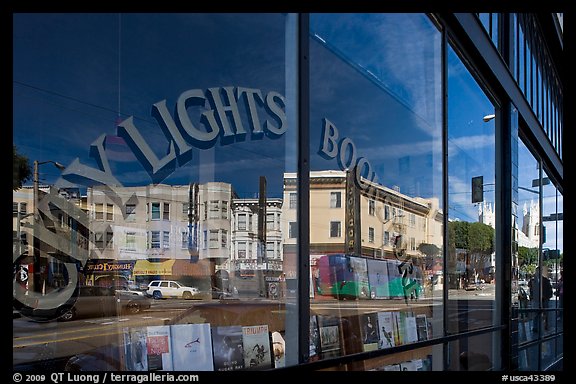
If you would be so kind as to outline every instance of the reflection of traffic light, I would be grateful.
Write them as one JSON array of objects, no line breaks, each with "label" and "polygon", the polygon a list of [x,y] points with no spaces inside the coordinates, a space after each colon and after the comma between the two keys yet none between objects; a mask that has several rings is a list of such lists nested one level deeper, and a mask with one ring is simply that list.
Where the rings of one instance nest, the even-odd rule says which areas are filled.
[{"label": "reflection of traffic light", "polygon": [[472,177],[472,203],[476,203],[484,201],[483,200],[483,176]]}]

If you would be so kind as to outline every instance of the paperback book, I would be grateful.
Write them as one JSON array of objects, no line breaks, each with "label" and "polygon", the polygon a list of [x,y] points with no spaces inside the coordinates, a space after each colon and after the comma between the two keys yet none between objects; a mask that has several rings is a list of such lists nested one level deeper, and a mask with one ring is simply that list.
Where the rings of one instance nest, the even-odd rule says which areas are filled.
[{"label": "paperback book", "polygon": [[253,326],[246,326],[242,327],[242,337],[244,360],[244,365],[246,369],[255,370],[272,368],[272,363],[270,343],[270,336],[268,328],[268,325],[257,325]]},{"label": "paperback book", "polygon": [[172,351],[170,331],[170,325],[160,325],[158,326],[148,326],[147,328],[146,345],[147,349],[148,371],[173,371],[172,358]]},{"label": "paperback book", "polygon": [[179,324],[171,326],[171,338],[173,368],[176,371],[213,371],[214,367],[211,332],[209,323],[201,323],[197,324]]},{"label": "paperback book", "polygon": [[212,338],[214,362],[214,371],[228,371],[243,370],[245,366],[244,362],[242,326],[217,326],[212,328]]}]

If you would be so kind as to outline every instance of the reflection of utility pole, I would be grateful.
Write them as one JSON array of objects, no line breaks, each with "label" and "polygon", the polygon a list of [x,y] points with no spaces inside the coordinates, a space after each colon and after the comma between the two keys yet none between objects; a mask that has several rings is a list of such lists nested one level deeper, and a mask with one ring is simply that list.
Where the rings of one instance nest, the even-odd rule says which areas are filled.
[{"label": "reflection of utility pole", "polygon": [[199,187],[197,183],[190,183],[189,188],[188,211],[188,237],[187,241],[188,245],[188,249],[190,256],[190,262],[194,263],[198,262],[199,258],[198,237],[198,224],[199,220],[198,209],[198,203]]},{"label": "reflection of utility pole", "polygon": [[266,199],[267,201],[266,192],[266,180],[265,176],[260,176],[259,183],[258,219],[257,267],[256,275],[257,277],[259,288],[259,296],[265,296],[266,289],[264,268],[267,269],[266,240]]}]

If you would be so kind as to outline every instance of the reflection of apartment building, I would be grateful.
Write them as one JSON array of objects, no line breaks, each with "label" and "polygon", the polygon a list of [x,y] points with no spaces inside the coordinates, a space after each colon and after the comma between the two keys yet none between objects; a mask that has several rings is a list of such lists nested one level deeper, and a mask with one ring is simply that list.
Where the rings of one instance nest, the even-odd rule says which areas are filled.
[{"label": "reflection of apartment building", "polygon": [[[227,284],[230,272],[237,272],[247,276],[254,276],[256,270],[268,270],[280,273],[282,265],[281,199],[267,199],[265,247],[258,237],[259,199],[237,199],[230,183],[210,182],[204,184],[180,185],[151,185],[140,187],[100,188],[96,187],[88,189],[87,198],[91,213],[91,231],[93,238],[90,254],[91,264],[106,261],[121,264],[132,263],[132,278],[141,283],[154,277],[171,278],[199,286]],[[258,253],[261,249],[266,255],[266,263],[258,262]]]},{"label": "reflection of apartment building", "polygon": [[261,240],[258,233],[259,211],[259,199],[234,199],[232,206],[232,233],[231,246],[230,271],[234,271],[237,276],[242,277],[252,276],[256,270],[264,270],[282,272],[283,251],[281,221],[282,207],[282,200],[278,198],[268,198],[266,202],[266,234]]},{"label": "reflection of apartment building", "polygon": [[144,283],[152,278],[171,278],[202,286],[211,284],[208,280],[215,272],[215,268],[229,258],[230,224],[230,204],[232,197],[232,189],[228,183],[214,183],[168,186],[163,184],[131,187],[90,187],[87,192],[87,203],[91,213],[91,235],[90,262],[94,264],[105,261],[114,262],[119,264],[132,262],[131,278]]},{"label": "reflection of apartment building", "polygon": [[[424,243],[437,245],[438,249],[442,249],[442,225],[443,215],[439,207],[438,199],[428,199],[407,196],[398,190],[364,181],[370,187],[366,190],[355,188],[360,197],[353,228],[347,227],[346,209],[348,202],[346,195],[346,172],[342,171],[327,170],[310,172],[310,250],[312,255],[347,252],[346,239],[346,231],[359,231],[361,255],[377,258],[393,258],[394,242],[398,235],[402,235],[402,245],[408,255],[421,257],[422,253],[418,250],[419,245]],[[296,252],[297,223],[296,208],[296,174],[286,173],[284,183],[285,187],[284,196],[283,218],[286,226],[284,233],[285,257],[288,261]],[[356,235],[349,233],[349,237]]]}]

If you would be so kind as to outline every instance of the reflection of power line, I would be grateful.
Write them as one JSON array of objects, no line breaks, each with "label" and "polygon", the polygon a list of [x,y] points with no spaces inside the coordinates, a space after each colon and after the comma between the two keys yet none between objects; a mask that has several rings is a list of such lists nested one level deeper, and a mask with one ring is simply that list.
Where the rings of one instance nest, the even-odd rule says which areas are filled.
[{"label": "reflection of power line", "polygon": [[347,64],[367,79],[389,95],[409,111],[426,126],[430,128],[430,124],[426,119],[422,117],[404,100],[399,96],[381,79],[371,71],[349,57],[335,46],[328,42],[317,34],[310,30],[310,37],[319,43],[336,56],[343,62]]}]

